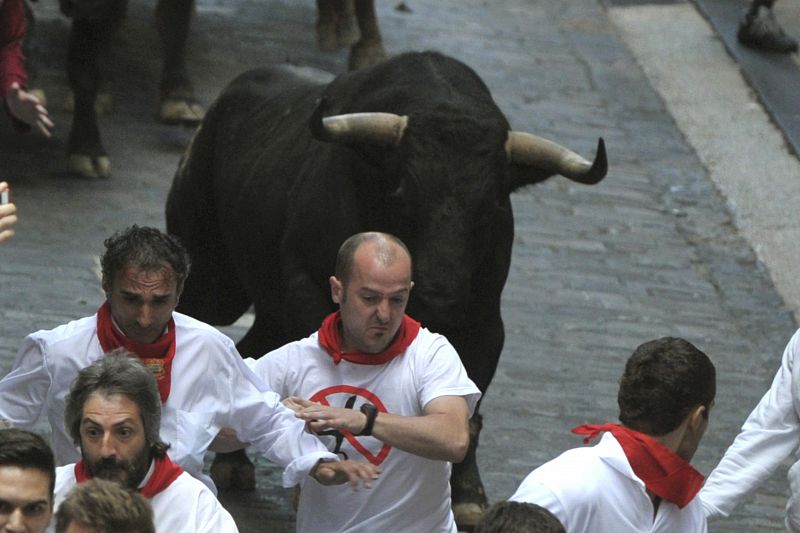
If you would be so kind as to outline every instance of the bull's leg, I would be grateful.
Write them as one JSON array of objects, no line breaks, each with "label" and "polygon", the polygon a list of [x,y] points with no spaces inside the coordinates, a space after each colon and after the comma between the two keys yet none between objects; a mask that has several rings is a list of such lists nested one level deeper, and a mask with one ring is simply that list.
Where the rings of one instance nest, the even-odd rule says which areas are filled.
[{"label": "bull's leg", "polygon": [[471,531],[480,519],[488,505],[487,499],[478,468],[476,455],[482,423],[482,416],[476,411],[470,420],[469,426],[470,432],[470,441],[467,454],[461,463],[454,464],[451,477],[452,505],[455,520],[460,530]]},{"label": "bull's leg", "polygon": [[72,126],[68,140],[69,171],[85,177],[110,177],[110,162],[101,141],[95,106],[95,101],[100,82],[99,56],[102,51],[108,49],[111,39],[123,20],[127,6],[127,0],[110,0],[101,6],[93,5],[94,10],[80,2],[75,2],[67,55],[67,70],[69,82],[75,98],[75,109]]},{"label": "bull's leg", "polygon": [[356,22],[353,0],[317,0],[318,17],[316,26],[318,46],[322,51],[331,51],[350,46],[357,42],[359,38],[359,32]]},{"label": "bull's leg", "polygon": [[[479,413],[480,401],[470,421],[470,443],[466,457],[460,464],[454,464],[451,476],[452,508],[459,530],[471,531],[474,527],[488,506],[488,502],[478,469],[476,453],[478,448],[480,432],[482,428],[482,417]],[[461,359],[471,378],[481,392],[485,395],[494,376],[502,349],[505,337],[503,324],[499,317],[499,303],[495,318],[485,317],[483,327],[474,330],[455,332],[449,338],[458,349]]]},{"label": "bull's leg", "polygon": [[237,343],[237,349],[243,357],[251,357],[257,359],[268,352],[286,343],[286,335],[283,326],[279,320],[269,317],[267,313],[263,311],[259,312],[258,306],[256,306],[256,318],[253,325],[248,331],[246,335]]},{"label": "bull's leg", "polygon": [[197,125],[202,119],[206,112],[195,99],[193,88],[188,76],[185,63],[185,48],[194,7],[194,0],[159,0],[156,11],[156,24],[164,49],[164,60],[160,92],[160,102],[159,119],[168,124],[176,124]]},{"label": "bull's leg", "polygon": [[354,70],[379,63],[387,58],[386,53],[383,47],[373,0],[355,0],[355,10],[361,37],[359,41],[351,49],[349,60],[349,69]]}]

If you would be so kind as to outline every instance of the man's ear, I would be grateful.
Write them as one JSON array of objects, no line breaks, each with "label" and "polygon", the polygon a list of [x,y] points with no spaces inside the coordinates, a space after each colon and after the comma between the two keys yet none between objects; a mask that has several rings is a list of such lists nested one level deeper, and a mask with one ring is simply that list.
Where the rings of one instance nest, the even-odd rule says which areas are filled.
[{"label": "man's ear", "polygon": [[334,276],[330,276],[329,281],[331,289],[331,297],[334,303],[341,304],[343,297],[343,286],[339,279]]},{"label": "man's ear", "polygon": [[708,410],[706,406],[702,405],[696,405],[690,412],[688,417],[689,421],[689,426],[693,431],[701,427],[708,422]]}]

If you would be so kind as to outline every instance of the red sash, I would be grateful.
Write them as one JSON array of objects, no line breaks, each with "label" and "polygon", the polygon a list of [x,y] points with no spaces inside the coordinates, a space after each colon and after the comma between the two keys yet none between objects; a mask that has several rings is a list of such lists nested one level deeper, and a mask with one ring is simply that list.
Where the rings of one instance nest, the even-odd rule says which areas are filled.
[{"label": "red sash", "polygon": [[671,450],[652,437],[617,424],[608,423],[600,425],[583,425],[572,429],[573,433],[585,435],[584,444],[587,444],[600,433],[608,431],[615,437],[621,446],[635,474],[644,482],[647,489],[657,496],[682,508],[691,502],[703,484],[704,477],[686,461]]},{"label": "red sash", "polygon": [[[151,498],[164,490],[183,473],[183,469],[179,466],[171,461],[167,454],[162,457],[154,459],[153,463],[154,465],[153,472],[145,485],[137,490],[141,495],[147,498]],[[74,471],[77,483],[82,483],[92,478],[83,460],[75,464]]]},{"label": "red sash", "polygon": [[160,396],[162,403],[166,402],[170,392],[171,382],[171,368],[175,353],[175,325],[173,317],[168,323],[167,332],[153,343],[142,343],[134,341],[125,336],[113,323],[109,302],[107,300],[99,309],[97,313],[97,335],[103,351],[107,353],[119,348],[124,348],[137,356],[140,360],[153,374],[157,381]]},{"label": "red sash", "polygon": [[367,354],[355,352],[345,352],[341,350],[342,337],[340,325],[341,321],[340,311],[337,311],[327,316],[320,327],[318,337],[319,343],[333,358],[334,364],[338,364],[343,359],[349,362],[360,364],[378,365],[386,363],[404,352],[417,336],[421,325],[407,315],[403,315],[403,320],[394,339],[384,351],[374,354]]}]

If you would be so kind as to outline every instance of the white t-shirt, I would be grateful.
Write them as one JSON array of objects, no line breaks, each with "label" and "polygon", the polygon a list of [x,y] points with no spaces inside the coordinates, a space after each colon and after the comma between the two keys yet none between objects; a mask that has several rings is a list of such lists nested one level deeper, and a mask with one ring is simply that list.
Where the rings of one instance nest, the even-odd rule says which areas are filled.
[{"label": "white t-shirt", "polygon": [[[210,326],[180,313],[173,313],[176,330],[176,350],[172,366],[170,395],[162,407],[160,435],[163,441],[171,445],[169,456],[187,472],[201,480],[214,490],[211,478],[203,473],[203,460],[208,447],[221,428],[233,428],[242,442],[248,442],[271,461],[285,467],[283,483],[289,487],[299,482],[321,458],[335,459],[320,441],[304,431],[304,424],[280,403],[280,399],[244,364],[231,339]],[[97,316],[93,315],[49,330],[42,330],[28,335],[22,344],[10,373],[0,380],[0,417],[23,429],[32,429],[41,414],[46,414],[52,429],[52,444],[58,465],[78,462],[80,454],[64,424],[66,396],[79,371],[104,355],[96,333]]]},{"label": "white t-shirt", "polygon": [[[784,351],[781,364],[770,387],[744,423],[741,430],[716,468],[712,471],[700,493],[708,519],[729,515],[742,497],[758,488],[800,445],[800,370],[794,371],[800,364],[800,329],[789,341]],[[791,495],[787,504],[786,526],[791,531],[800,531],[800,461],[795,461],[788,473]]]},{"label": "white t-shirt", "polygon": [[[464,396],[471,414],[481,393],[469,378],[454,348],[444,337],[421,328],[416,338],[403,354],[382,365],[355,364],[343,360],[337,366],[326,351],[318,345],[317,333],[273,351],[254,363],[255,370],[281,397],[296,396],[337,406],[358,409],[365,401],[377,406],[379,411],[408,416],[421,416],[426,403],[440,396]],[[451,507],[449,479],[451,467],[449,462],[426,459],[394,448],[370,436],[342,440],[340,450],[350,459],[367,460],[380,467],[381,475],[371,489],[352,490],[348,485],[327,487],[307,478],[302,488],[297,520],[297,531],[305,533],[338,531],[372,533],[384,531],[456,532]],[[336,437],[322,437],[332,451],[336,446]]]},{"label": "white t-shirt", "polygon": [[556,516],[568,533],[629,533],[652,532],[675,533],[705,533],[707,529],[706,520],[699,498],[695,498],[681,510],[671,502],[662,500],[656,514],[652,502],[646,491],[643,481],[634,474],[620,445],[611,433],[605,433],[598,445],[569,450],[531,472],[511,497],[511,501],[534,503],[547,509]]},{"label": "white t-shirt", "polygon": [[[150,499],[157,533],[238,533],[236,523],[207,486],[184,471],[165,489]],[[77,483],[75,476],[75,464],[57,467],[54,500],[54,510],[55,512],[68,493]],[[146,483],[153,470],[153,465],[141,485]]]}]

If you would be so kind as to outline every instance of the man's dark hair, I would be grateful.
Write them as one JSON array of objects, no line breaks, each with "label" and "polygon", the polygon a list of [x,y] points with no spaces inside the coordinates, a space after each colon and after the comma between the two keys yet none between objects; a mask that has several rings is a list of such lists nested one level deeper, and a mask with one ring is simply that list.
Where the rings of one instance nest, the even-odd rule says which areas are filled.
[{"label": "man's dark hair", "polygon": [[115,482],[95,478],[79,484],[72,488],[60,505],[56,513],[56,533],[66,533],[71,523],[75,523],[99,533],[155,533],[153,511],[149,501],[139,493],[126,490]]},{"label": "man's dark hair", "polygon": [[355,253],[362,244],[368,242],[376,244],[376,254],[383,265],[389,266],[398,258],[397,247],[404,251],[411,263],[411,255],[405,244],[398,238],[388,233],[376,232],[362,232],[354,235],[345,240],[338,251],[334,273],[335,276],[345,287],[349,281],[352,271]]},{"label": "man's dark hair", "polygon": [[618,402],[620,412],[619,419],[627,427],[652,436],[665,435],[678,427],[693,408],[700,405],[709,409],[715,397],[716,389],[714,365],[706,355],[689,342],[681,338],[665,337],[641,344],[628,360],[620,383]]},{"label": "man's dark hair", "polygon": [[55,482],[55,463],[54,456],[50,447],[42,437],[34,433],[16,428],[0,429],[0,467],[7,466],[13,466],[26,469],[36,469],[46,474],[50,481],[50,494],[53,494]]},{"label": "man's dark hair", "polygon": [[132,265],[142,270],[149,271],[162,269],[166,265],[170,266],[175,276],[179,295],[190,270],[190,259],[187,251],[176,237],[165,233],[155,228],[134,225],[126,229],[116,233],[104,241],[106,250],[101,259],[102,275],[105,282],[113,283],[118,272],[127,266]]},{"label": "man's dark hair", "polygon": [[492,505],[485,513],[474,529],[474,533],[565,533],[565,529],[558,519],[548,510],[536,504],[510,501],[502,501]]},{"label": "man's dark hair", "polygon": [[65,425],[77,446],[81,444],[80,431],[85,403],[92,394],[98,393],[104,396],[121,395],[125,396],[137,405],[142,419],[146,440],[150,446],[153,457],[162,457],[170,446],[161,441],[159,434],[161,415],[161,401],[156,381],[152,373],[134,356],[123,349],[117,349],[101,358],[79,372],[72,385],[66,401],[65,414]]}]

